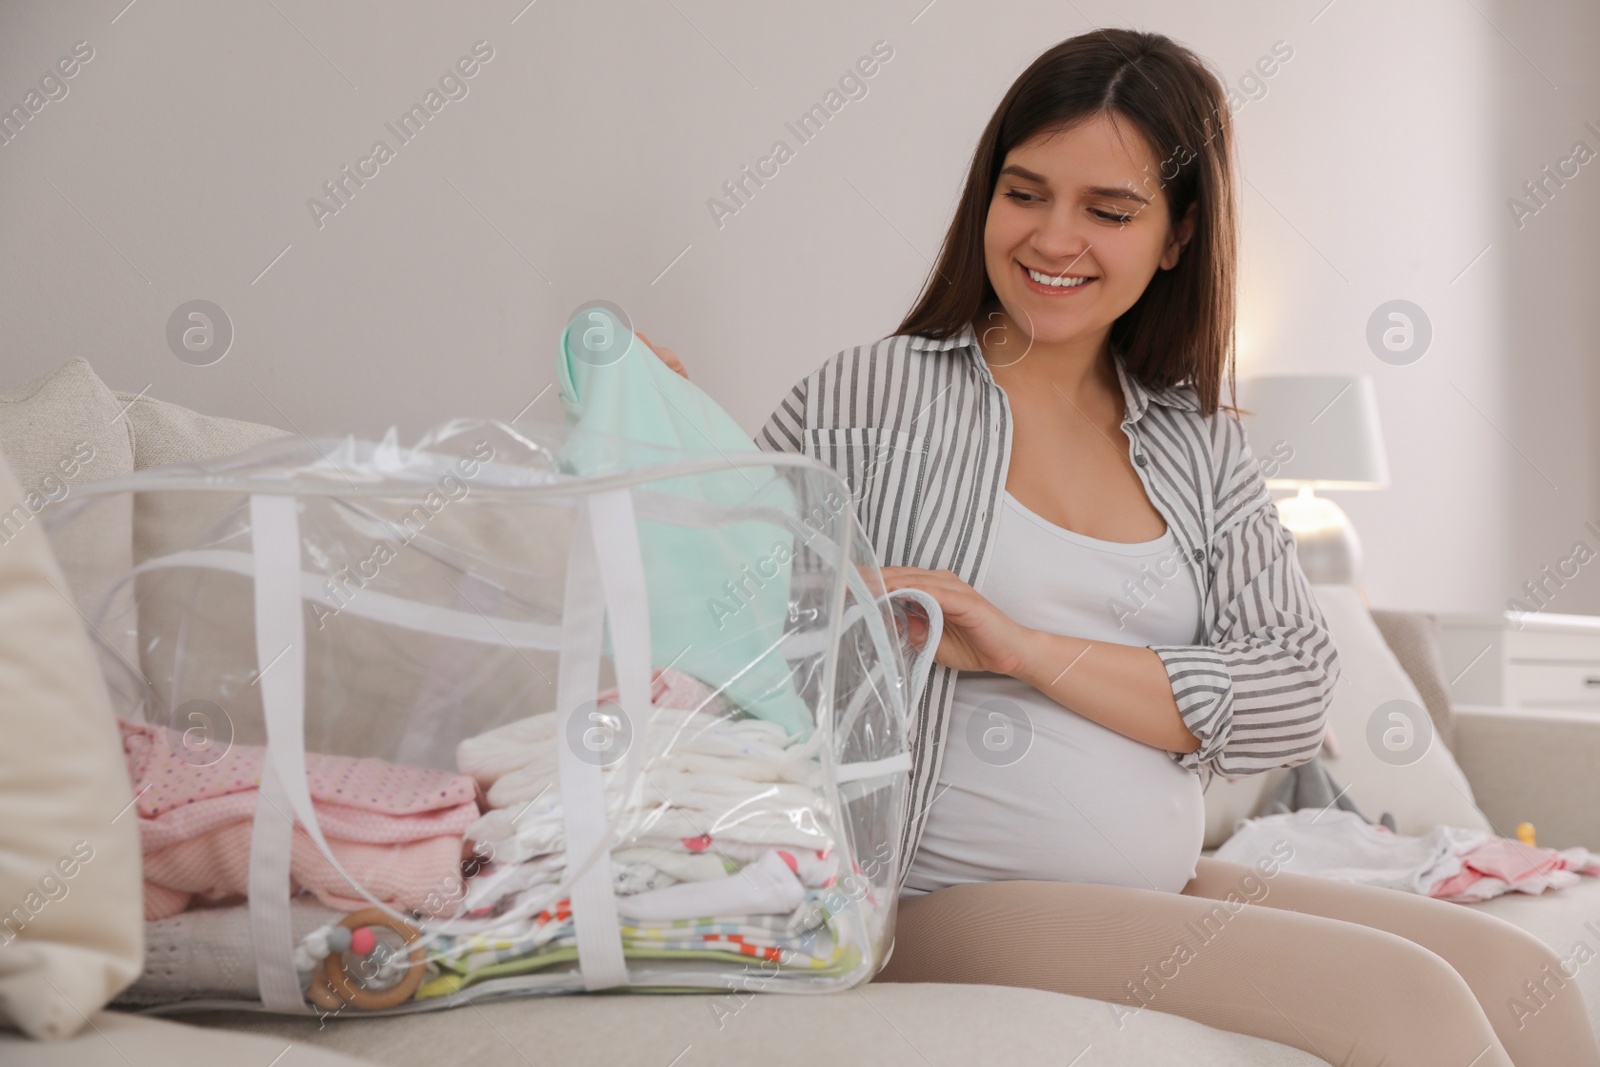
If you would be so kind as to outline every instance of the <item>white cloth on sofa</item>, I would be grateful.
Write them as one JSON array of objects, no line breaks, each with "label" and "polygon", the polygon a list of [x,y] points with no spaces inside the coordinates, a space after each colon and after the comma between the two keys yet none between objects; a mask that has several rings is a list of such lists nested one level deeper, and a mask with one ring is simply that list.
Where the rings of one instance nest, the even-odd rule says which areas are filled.
[{"label": "white cloth on sofa", "polygon": [[[1287,871],[1429,895],[1433,885],[1462,872],[1461,853],[1486,840],[1489,835],[1467,828],[1439,826],[1421,837],[1392,833],[1379,824],[1369,824],[1357,814],[1339,809],[1305,809],[1239,821],[1235,834],[1216,851],[1215,859],[1248,865],[1263,859],[1274,859]],[[1293,856],[1284,860],[1281,853],[1286,844]]]}]

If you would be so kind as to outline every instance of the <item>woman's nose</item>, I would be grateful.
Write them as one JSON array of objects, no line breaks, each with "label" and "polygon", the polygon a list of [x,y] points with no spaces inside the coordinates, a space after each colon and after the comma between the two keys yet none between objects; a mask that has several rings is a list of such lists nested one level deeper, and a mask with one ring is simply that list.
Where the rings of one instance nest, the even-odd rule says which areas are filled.
[{"label": "woman's nose", "polygon": [[1050,216],[1043,220],[1034,234],[1031,241],[1036,251],[1052,265],[1064,266],[1082,259],[1091,247],[1089,241],[1081,234],[1077,220],[1054,211]]}]

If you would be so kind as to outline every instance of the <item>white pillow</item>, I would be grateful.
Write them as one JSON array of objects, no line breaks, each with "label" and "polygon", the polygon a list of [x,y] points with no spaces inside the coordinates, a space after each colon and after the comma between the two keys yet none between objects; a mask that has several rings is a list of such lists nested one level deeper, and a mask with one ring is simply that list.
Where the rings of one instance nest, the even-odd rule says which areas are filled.
[{"label": "white pillow", "polygon": [[[1317,584],[1312,588],[1337,648],[1342,671],[1327,718],[1339,756],[1324,748],[1320,755],[1324,766],[1365,816],[1376,821],[1385,810],[1394,814],[1399,833],[1421,837],[1440,824],[1496,833],[1475,803],[1470,785],[1447,747],[1432,733],[1431,720],[1418,691],[1386,643],[1355,587]],[[1227,840],[1238,820],[1256,815],[1263,801],[1291,771],[1285,768],[1232,781],[1216,777],[1206,792],[1206,848],[1215,848]]]},{"label": "white pillow", "polygon": [[[1340,753],[1336,758],[1323,749],[1322,762],[1366,816],[1376,820],[1383,811],[1392,811],[1401,834],[1424,835],[1440,824],[1496,833],[1477,807],[1469,783],[1448,748],[1432,731],[1431,720],[1420,694],[1385,641],[1355,587],[1330,585],[1312,587],[1338,649],[1343,674],[1335,690],[1329,721]],[[1404,700],[1410,708],[1391,703]]]},{"label": "white pillow", "polygon": [[[142,878],[137,819],[126,815],[133,792],[103,677],[67,582],[51,551],[40,521],[23,523],[0,549],[0,829],[0,1020],[39,1038],[67,1038],[141,972],[143,947]],[[4,458],[0,455],[0,516],[24,504],[24,492]]]}]

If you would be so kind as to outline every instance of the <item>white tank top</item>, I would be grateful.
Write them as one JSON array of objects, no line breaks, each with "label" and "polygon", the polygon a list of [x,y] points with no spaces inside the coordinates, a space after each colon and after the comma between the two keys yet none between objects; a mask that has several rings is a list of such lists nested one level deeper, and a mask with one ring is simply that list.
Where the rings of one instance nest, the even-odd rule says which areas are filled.
[{"label": "white tank top", "polygon": [[[1206,824],[1198,775],[1178,765],[1167,752],[1126,737],[1077,714],[1012,676],[963,671],[958,677],[939,781],[903,895],[916,895],[959,883],[1028,879],[1113,884],[1178,893],[1194,874]],[[1170,529],[1157,540],[1131,544],[1097,540],[1055,526],[1005,493],[991,559],[977,591],[1022,625],[1075,637],[1141,646],[1200,643],[1201,603],[1193,571]]]}]

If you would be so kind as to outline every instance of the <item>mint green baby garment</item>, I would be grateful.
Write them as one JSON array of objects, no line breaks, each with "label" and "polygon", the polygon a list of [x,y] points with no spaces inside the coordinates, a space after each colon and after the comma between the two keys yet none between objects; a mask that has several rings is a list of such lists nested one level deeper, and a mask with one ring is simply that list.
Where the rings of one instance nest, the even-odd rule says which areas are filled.
[{"label": "mint green baby garment", "polygon": [[[794,533],[772,523],[751,521],[694,527],[641,519],[638,528],[650,607],[651,656],[653,668],[674,667],[719,690],[755,717],[781,724],[791,736],[810,736],[813,716],[794,688],[789,665],[778,650],[788,613]],[[590,307],[568,325],[562,336],[557,373],[562,404],[573,430],[562,453],[563,466],[573,474],[588,475],[688,459],[739,455],[760,451],[737,423],[696,385],[674,372],[610,312]],[[647,488],[725,506],[764,505],[796,514],[791,486],[769,466],[727,466],[714,471],[653,481]]]}]

